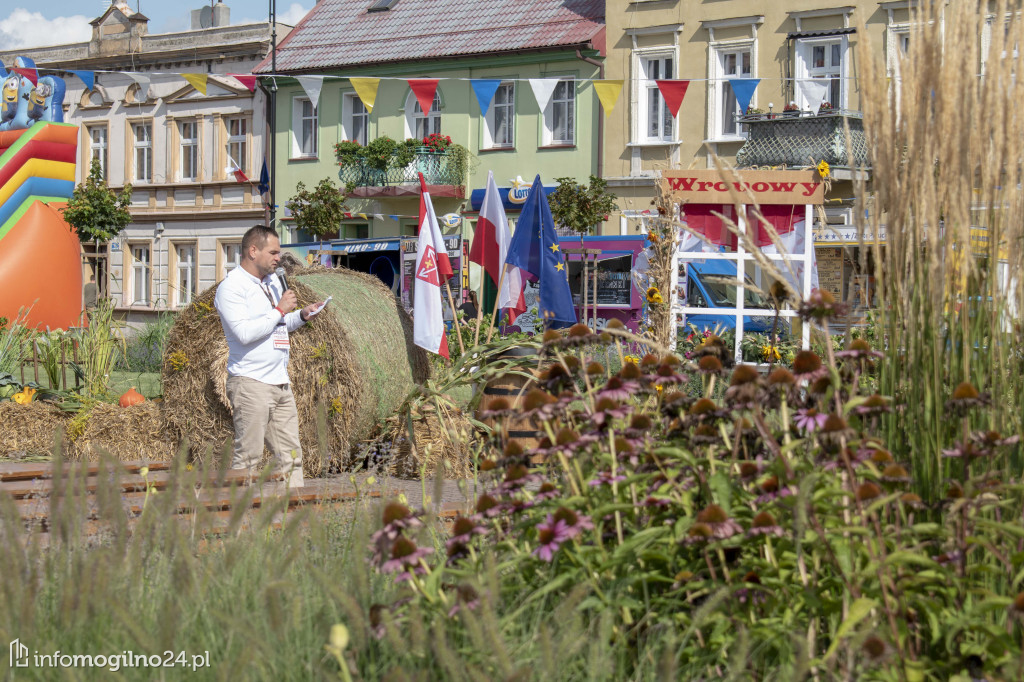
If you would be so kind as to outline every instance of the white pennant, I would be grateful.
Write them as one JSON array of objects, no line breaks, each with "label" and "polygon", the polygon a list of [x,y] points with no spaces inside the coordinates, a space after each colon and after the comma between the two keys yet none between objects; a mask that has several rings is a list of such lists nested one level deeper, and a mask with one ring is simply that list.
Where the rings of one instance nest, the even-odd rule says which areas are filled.
[{"label": "white pennant", "polygon": [[313,106],[317,108],[321,90],[323,85],[324,77],[318,76],[296,76],[296,78],[311,101]]},{"label": "white pennant", "polygon": [[140,101],[145,101],[149,99],[149,95],[151,80],[149,76],[137,73],[129,72],[127,74],[133,81],[139,85]]},{"label": "white pennant", "polygon": [[[828,91],[829,81],[825,80],[805,79],[801,79],[797,81],[797,86],[801,97],[807,105],[810,110],[816,112],[823,102]],[[832,106],[839,106],[836,102]]]},{"label": "white pennant", "polygon": [[553,95],[555,89],[560,81],[560,79],[529,79],[529,83],[541,111],[545,111]]}]

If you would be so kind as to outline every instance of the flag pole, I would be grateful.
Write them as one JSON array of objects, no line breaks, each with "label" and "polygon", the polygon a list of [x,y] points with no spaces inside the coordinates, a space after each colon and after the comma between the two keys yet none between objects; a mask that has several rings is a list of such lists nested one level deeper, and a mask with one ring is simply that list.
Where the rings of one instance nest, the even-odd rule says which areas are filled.
[{"label": "flag pole", "polygon": [[486,340],[488,344],[491,340],[494,329],[494,320],[498,313],[498,307],[500,302],[503,283],[507,272],[508,265],[505,263],[502,268],[501,274],[499,278],[498,291],[495,300],[494,309],[490,320],[488,334]]},{"label": "flag pole", "polygon": [[476,308],[477,312],[476,318],[477,322],[474,339],[474,346],[479,345],[480,329],[482,325],[482,304],[485,299],[483,295],[485,288],[484,278],[487,276],[486,270],[481,267],[480,283]]},{"label": "flag pole", "polygon": [[461,353],[465,354],[465,348],[458,325],[457,314],[457,310],[454,305],[454,301],[449,282],[445,279],[445,286],[449,303],[453,316],[453,329],[456,334],[459,344]]}]

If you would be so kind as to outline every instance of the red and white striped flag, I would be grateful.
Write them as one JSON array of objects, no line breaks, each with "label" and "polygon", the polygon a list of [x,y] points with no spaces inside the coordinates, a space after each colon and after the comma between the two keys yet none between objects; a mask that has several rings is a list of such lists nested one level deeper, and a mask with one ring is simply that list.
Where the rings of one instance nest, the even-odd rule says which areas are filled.
[{"label": "red and white striped flag", "polygon": [[414,320],[414,344],[448,359],[449,353],[444,324],[441,293],[441,284],[449,279],[453,274],[444,243],[431,201],[421,173],[421,198],[419,212],[419,232],[415,273],[413,314]]},{"label": "red and white striped flag", "polygon": [[469,255],[469,260],[482,266],[497,288],[500,284],[498,295],[498,309],[507,309],[510,323],[514,323],[516,317],[526,311],[525,299],[523,294],[525,283],[518,267],[509,265],[502,281],[500,270],[504,267],[511,236],[501,198],[493,177],[493,172],[489,171],[485,195],[482,203],[472,246]]}]

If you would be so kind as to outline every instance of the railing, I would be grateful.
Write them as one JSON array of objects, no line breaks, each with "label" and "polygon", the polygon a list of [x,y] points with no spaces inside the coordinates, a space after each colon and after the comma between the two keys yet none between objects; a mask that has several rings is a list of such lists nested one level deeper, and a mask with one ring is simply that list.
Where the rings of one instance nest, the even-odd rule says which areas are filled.
[{"label": "railing", "polygon": [[439,152],[429,151],[424,146],[415,151],[413,160],[406,166],[396,167],[394,156],[385,169],[371,167],[364,161],[359,161],[342,166],[339,172],[340,181],[346,185],[351,183],[357,187],[396,187],[418,182],[418,175],[421,171],[428,185],[440,185],[463,186],[465,181],[465,165],[460,163],[453,152],[445,151]]},{"label": "railing", "polygon": [[[747,140],[737,154],[737,165],[741,167],[762,166],[780,166],[799,167],[814,166],[824,159],[832,168],[851,168],[851,156],[854,169],[868,166],[869,161],[862,116],[859,112],[834,111],[815,115],[764,114],[740,117],[738,121],[748,129]],[[846,125],[849,125],[849,145],[847,144]]]}]

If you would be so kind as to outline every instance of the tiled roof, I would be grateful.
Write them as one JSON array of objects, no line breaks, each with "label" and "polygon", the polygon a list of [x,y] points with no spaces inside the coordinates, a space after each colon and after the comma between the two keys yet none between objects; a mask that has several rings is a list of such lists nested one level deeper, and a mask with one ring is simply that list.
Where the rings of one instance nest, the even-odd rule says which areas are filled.
[{"label": "tiled roof", "polygon": [[[391,10],[367,12],[374,0],[321,0],[278,46],[277,72],[315,71],[339,67],[566,46],[581,45],[603,36],[605,0],[402,0],[398,0]],[[269,56],[253,72],[270,73]]]}]

